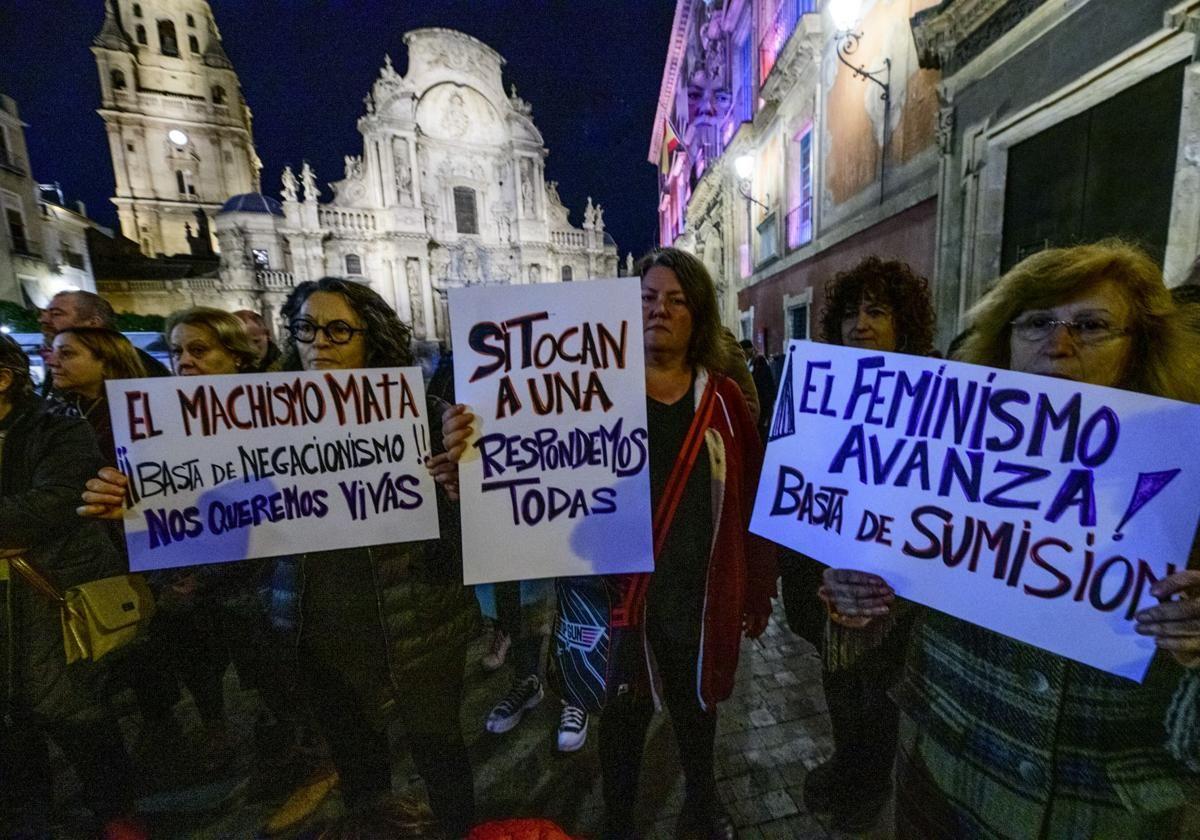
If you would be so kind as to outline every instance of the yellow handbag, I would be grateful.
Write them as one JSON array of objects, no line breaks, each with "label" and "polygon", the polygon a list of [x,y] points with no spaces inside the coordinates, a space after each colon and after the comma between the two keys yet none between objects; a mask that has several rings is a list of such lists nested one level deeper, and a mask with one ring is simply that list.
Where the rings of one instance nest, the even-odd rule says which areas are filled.
[{"label": "yellow handbag", "polygon": [[10,558],[10,566],[37,590],[60,605],[64,645],[67,664],[82,660],[95,661],[134,640],[154,615],[155,605],[152,593],[141,575],[127,574],[87,582],[60,592],[49,580],[22,558]]}]

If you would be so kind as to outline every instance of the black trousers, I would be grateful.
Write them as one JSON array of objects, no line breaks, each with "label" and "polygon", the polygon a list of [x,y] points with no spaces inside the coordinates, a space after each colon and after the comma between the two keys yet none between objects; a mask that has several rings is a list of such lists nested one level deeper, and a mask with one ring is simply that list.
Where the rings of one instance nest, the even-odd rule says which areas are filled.
[{"label": "black trousers", "polygon": [[[717,718],[716,710],[703,711],[697,696],[696,673],[698,651],[695,646],[672,641],[652,631],[650,641],[661,679],[664,703],[671,719],[685,780],[685,813],[696,814],[708,813],[718,805],[714,769],[714,752]],[[599,728],[599,748],[607,837],[634,837],[638,785],[647,731],[654,711],[651,697],[624,695],[603,711]]]},{"label": "black trousers", "polygon": [[[416,768],[425,783],[432,811],[444,828],[453,838],[465,835],[474,821],[473,777],[459,718],[463,692],[463,656],[440,667],[403,673],[403,683],[390,691]],[[348,806],[362,804],[391,791],[391,767],[389,741],[379,714],[372,708],[388,690],[386,663],[366,681],[361,674],[349,674],[331,664],[312,660],[301,652],[301,667],[304,686],[318,726],[330,746],[331,756],[340,776],[343,794]]]},{"label": "black trousers", "polygon": [[513,666],[514,679],[519,681],[530,675],[538,675],[540,671],[540,657],[544,635],[527,631],[523,625],[520,593],[521,584],[518,580],[493,584],[493,588],[499,629],[511,638],[512,644],[509,657]]},{"label": "black trousers", "polygon": [[0,722],[0,834],[6,836],[47,837],[53,794],[53,778],[50,763],[48,739],[53,740],[73,767],[82,786],[84,802],[101,821],[133,811],[132,767],[117,723],[110,716],[82,722],[64,721],[41,723],[25,718],[14,719],[11,726]]}]

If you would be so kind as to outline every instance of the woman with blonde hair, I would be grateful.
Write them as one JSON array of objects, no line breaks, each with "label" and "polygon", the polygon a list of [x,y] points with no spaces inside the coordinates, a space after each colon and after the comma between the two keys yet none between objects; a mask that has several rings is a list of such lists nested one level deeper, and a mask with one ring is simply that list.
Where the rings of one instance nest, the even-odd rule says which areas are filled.
[{"label": "woman with blonde hair", "polygon": [[180,376],[197,375],[228,374],[254,371],[256,363],[256,354],[251,344],[242,320],[227,311],[201,306],[173,313],[167,320],[164,331],[170,349],[173,371]]},{"label": "woman with blonde hair", "polygon": [[[1194,558],[1189,568],[1156,582],[1149,591],[1161,602],[1136,614],[1136,632],[1154,638],[1159,651],[1141,685],[930,610],[913,635],[905,677],[894,693],[901,712],[900,751],[896,762],[898,838],[1167,838],[1184,836],[1185,807],[1200,788],[1200,576]],[[1185,314],[1173,304],[1157,266],[1141,250],[1117,240],[1047,251],[1028,258],[1006,274],[970,313],[970,331],[955,356],[962,361],[1200,403],[1200,360],[1187,332]],[[825,572],[823,593],[834,621],[880,621],[891,612],[895,592],[877,575],[833,567]]]}]

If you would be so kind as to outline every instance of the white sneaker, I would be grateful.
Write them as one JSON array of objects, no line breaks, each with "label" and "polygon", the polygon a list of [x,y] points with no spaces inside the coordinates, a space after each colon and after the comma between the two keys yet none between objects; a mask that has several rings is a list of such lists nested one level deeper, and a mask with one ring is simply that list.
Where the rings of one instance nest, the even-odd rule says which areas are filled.
[{"label": "white sneaker", "polygon": [[524,712],[537,706],[544,697],[544,689],[537,675],[531,675],[513,685],[509,692],[491,709],[484,727],[493,734],[502,734],[514,728],[520,721]]},{"label": "white sneaker", "polygon": [[559,752],[572,752],[581,748],[586,741],[588,725],[588,715],[586,711],[579,707],[564,703],[557,732],[557,748]]},{"label": "white sneaker", "polygon": [[485,671],[494,672],[503,666],[512,643],[511,637],[498,628],[494,630],[489,650],[481,658],[481,664]]}]

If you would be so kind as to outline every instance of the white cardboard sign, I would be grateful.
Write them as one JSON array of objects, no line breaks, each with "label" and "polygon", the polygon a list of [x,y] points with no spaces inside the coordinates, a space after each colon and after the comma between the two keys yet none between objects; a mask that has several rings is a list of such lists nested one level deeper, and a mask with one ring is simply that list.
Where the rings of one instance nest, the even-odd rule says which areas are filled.
[{"label": "white cardboard sign", "polygon": [[948,361],[795,341],[790,344],[750,530],[830,565],[878,573],[904,597],[1079,662],[1140,682],[1155,650],[1152,639],[1134,633],[1133,614],[1157,602],[1148,590],[1153,582],[1187,566],[1200,506],[1200,407],[1120,390]]},{"label": "white cardboard sign", "polygon": [[640,284],[637,277],[569,283],[450,289],[449,303],[454,349],[456,400],[470,406],[480,422],[460,464],[465,584],[549,577],[651,571],[653,564]]},{"label": "white cardboard sign", "polygon": [[270,373],[109,381],[107,391],[120,469],[131,479],[125,525],[132,570],[139,571],[434,538],[439,536],[434,483],[422,461],[431,452],[423,382],[419,368],[382,368],[347,371]]}]

